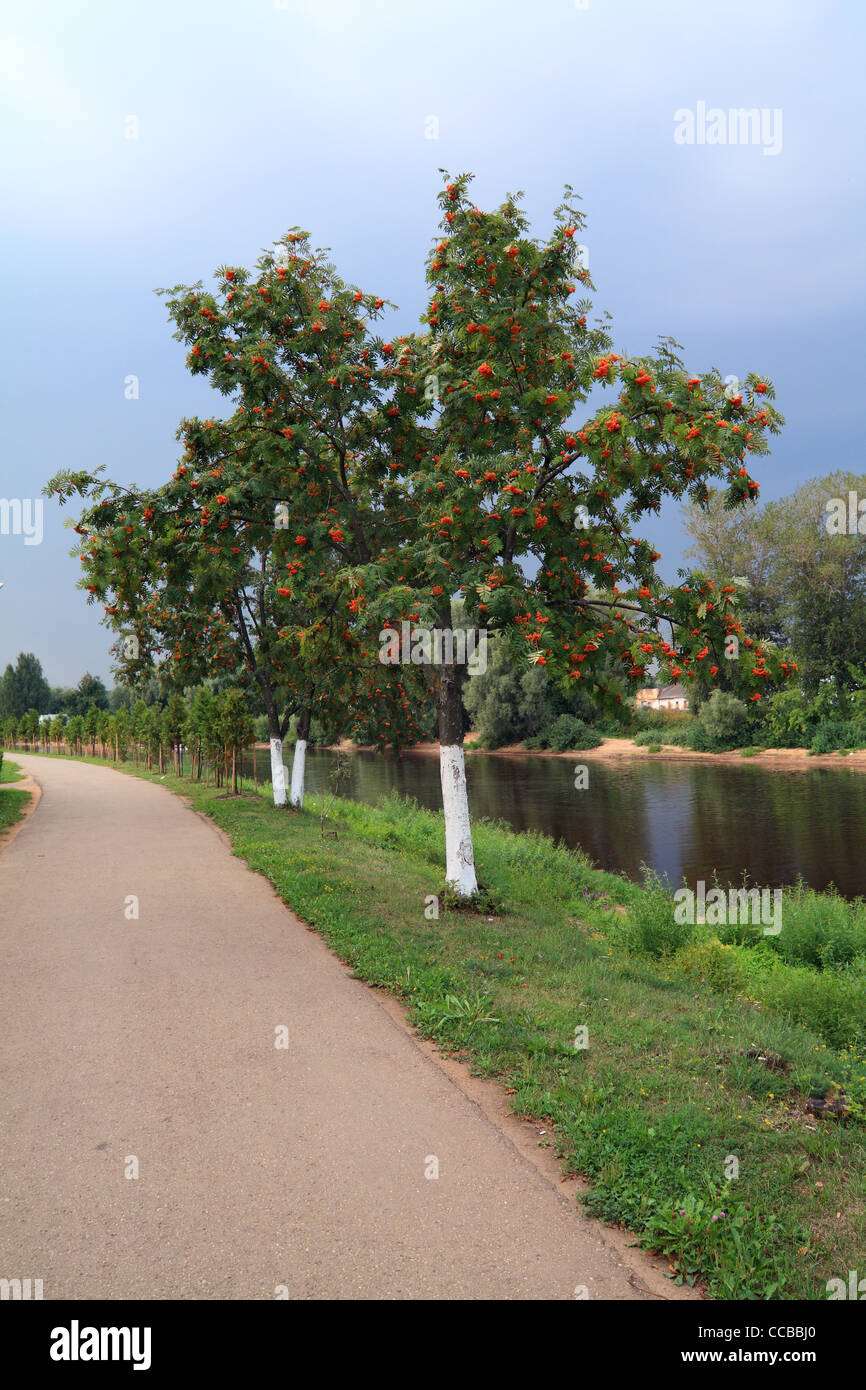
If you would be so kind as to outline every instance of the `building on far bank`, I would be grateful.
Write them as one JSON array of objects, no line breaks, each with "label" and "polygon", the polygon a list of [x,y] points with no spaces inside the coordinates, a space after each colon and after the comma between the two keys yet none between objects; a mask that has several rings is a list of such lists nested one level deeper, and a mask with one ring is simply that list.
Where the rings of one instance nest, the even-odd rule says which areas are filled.
[{"label": "building on far bank", "polygon": [[649,708],[657,710],[676,710],[687,711],[689,707],[689,700],[687,690],[680,684],[671,684],[658,688],[647,688],[637,691],[635,698],[637,707]]},{"label": "building on far bank", "polygon": [[643,707],[656,708],[655,702],[659,694],[659,688],[645,688],[637,691],[635,696],[636,706],[639,708]]}]

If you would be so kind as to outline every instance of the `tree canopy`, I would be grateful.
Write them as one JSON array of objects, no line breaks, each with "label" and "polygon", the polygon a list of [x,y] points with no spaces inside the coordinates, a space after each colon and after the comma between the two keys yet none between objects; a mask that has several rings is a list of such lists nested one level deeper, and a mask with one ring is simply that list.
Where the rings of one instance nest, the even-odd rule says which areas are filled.
[{"label": "tree canopy", "polygon": [[[755,702],[785,669],[769,644],[747,638],[737,612],[738,588],[698,574],[670,587],[660,580],[655,547],[633,529],[669,496],[704,506],[712,480],[722,482],[725,506],[733,509],[758,494],[747,465],[782,424],[767,377],[750,373],[737,396],[728,395],[718,372],[689,373],[669,338],[639,358],[615,352],[605,321],[589,322],[591,281],[574,242],[584,220],[568,188],[546,239],[533,239],[516,195],[488,214],[472,203],[469,175],[447,181],[440,195],[441,232],[426,263],[430,293],[420,332],[384,339],[378,328],[386,300],[344,283],[324,253],[294,228],[254,268],[221,266],[212,291],[199,284],[165,291],[177,337],[189,347],[188,366],[235,403],[227,419],[184,420],[182,460],[164,487],[143,493],[83,472],[59,474],[51,484],[63,500],[75,491],[89,500],[78,526],[87,589],[104,602],[107,620],[131,635],[129,662],[148,662],[158,649],[187,684],[221,668],[237,671],[239,648],[264,694],[269,683],[284,712],[322,666],[347,708],[363,698],[400,719],[399,686],[409,668],[378,663],[376,635],[407,622],[450,630],[453,598],[460,597],[467,628],[500,633],[526,664],[544,666],[556,683],[595,682],[611,703],[657,659],[674,680],[718,675],[730,634],[742,634],[744,648],[736,662],[738,687]],[[446,819],[447,878],[467,893],[476,886],[462,763],[462,668],[447,659],[423,667],[438,714]],[[615,395],[572,423],[597,386]]]}]

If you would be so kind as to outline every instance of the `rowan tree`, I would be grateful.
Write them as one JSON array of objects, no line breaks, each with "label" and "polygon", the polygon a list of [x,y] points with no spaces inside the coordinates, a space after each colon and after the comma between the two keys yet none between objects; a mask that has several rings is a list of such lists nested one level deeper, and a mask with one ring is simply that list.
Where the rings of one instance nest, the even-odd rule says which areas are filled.
[{"label": "rowan tree", "polygon": [[381,707],[374,699],[365,721],[368,728],[380,717],[376,735],[398,746],[416,741],[419,729],[399,674],[384,671],[359,638],[357,619],[346,610],[339,581],[339,533],[333,525],[299,537],[298,527],[309,527],[312,503],[305,490],[292,491],[281,452],[274,455],[270,434],[248,423],[241,408],[228,422],[185,420],[179,430],[185,453],[168,483],[157,489],[124,488],[93,473],[60,473],[49,485],[62,499],[76,491],[90,503],[75,525],[84,573],[81,583],[91,600],[102,599],[106,622],[122,635],[114,647],[120,676],[128,683],[155,669],[177,691],[216,678],[255,688],[267,712],[275,804],[286,804],[282,744],[293,716],[298,720],[290,790],[292,805],[302,805],[306,746],[314,714],[328,727],[342,730],[378,684],[386,697]]},{"label": "rowan tree", "polygon": [[[165,532],[165,567],[216,541],[216,586],[225,587],[223,566],[231,566],[230,512],[260,492],[267,501],[257,525],[265,527],[269,505],[279,497],[290,524],[273,563],[301,582],[317,617],[327,612],[365,634],[364,659],[376,659],[375,642],[404,623],[450,630],[452,600],[460,597],[469,633],[499,632],[525,665],[542,665],[563,688],[617,665],[627,678],[640,679],[655,660],[672,680],[693,681],[702,663],[717,676],[732,635],[742,647],[737,663],[743,695],[756,702],[785,670],[769,643],[749,644],[737,616],[737,588],[698,576],[667,586],[656,569],[661,555],[632,529],[670,497],[705,505],[710,481],[723,482],[726,507],[737,507],[758,493],[746,460],[767,452],[767,438],[782,424],[768,377],[751,373],[737,396],[728,395],[718,371],[688,372],[669,338],[641,357],[614,352],[606,320],[589,321],[591,279],[577,252],[584,220],[568,188],[546,239],[533,238],[516,196],[486,214],[469,197],[469,175],[443,187],[441,233],[428,259],[429,302],[419,332],[386,340],[376,330],[386,301],[345,284],[305,232],[294,229],[250,271],[221,266],[214,291],[180,285],[168,293],[168,309],[189,352],[188,365],[237,403],[230,421],[189,422],[186,455],[168,500],[177,533]],[[464,897],[477,891],[463,758],[462,665],[447,657],[424,666],[437,715],[446,839],[446,880]],[[160,603],[188,606],[190,622],[213,621],[213,607],[184,575],[173,590],[167,576]],[[231,438],[241,473],[207,482],[202,470],[215,448],[224,471]],[[624,684],[605,673],[598,697],[614,704],[622,699]],[[129,548],[120,514],[112,535],[121,558]],[[611,389],[613,399],[589,409],[595,387]],[[64,495],[80,486],[83,475],[68,475],[58,488]],[[88,560],[98,570],[105,545]]]}]

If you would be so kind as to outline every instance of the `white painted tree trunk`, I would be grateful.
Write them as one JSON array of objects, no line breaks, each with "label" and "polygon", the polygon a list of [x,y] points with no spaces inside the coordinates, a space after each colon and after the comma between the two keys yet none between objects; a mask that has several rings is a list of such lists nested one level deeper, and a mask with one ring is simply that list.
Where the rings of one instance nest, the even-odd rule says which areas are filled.
[{"label": "white painted tree trunk", "polygon": [[446,837],[446,882],[460,896],[470,896],[477,892],[478,886],[475,871],[466,781],[464,751],[461,744],[440,746],[440,769]]},{"label": "white painted tree trunk", "polygon": [[300,809],[303,805],[303,801],[305,774],[305,763],[307,744],[307,740],[299,738],[295,742],[291,776],[290,804],[293,808]]},{"label": "white painted tree trunk", "polygon": [[278,738],[270,738],[271,777],[273,790],[274,805],[278,807],[286,805],[286,797],[285,776],[282,752],[282,740]]}]

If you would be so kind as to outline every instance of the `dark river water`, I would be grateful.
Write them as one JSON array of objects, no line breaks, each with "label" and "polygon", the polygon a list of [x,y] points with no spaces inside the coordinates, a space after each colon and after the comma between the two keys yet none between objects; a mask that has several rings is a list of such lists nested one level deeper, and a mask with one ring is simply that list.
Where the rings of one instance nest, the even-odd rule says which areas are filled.
[{"label": "dark river water", "polygon": [[[723,885],[742,883],[744,871],[751,883],[774,888],[802,879],[818,890],[834,885],[845,897],[866,896],[866,774],[844,770],[772,771],[748,764],[714,765],[644,760],[605,765],[588,761],[589,787],[576,790],[574,770],[581,758],[466,757],[472,816],[502,819],[517,831],[538,830],[572,847],[580,846],[598,865],[640,881],[642,862],[668,877],[674,885],[713,880],[714,871]],[[399,760],[372,753],[357,753],[349,758],[349,775],[340,794],[374,804],[393,791],[414,797],[421,805],[438,810],[441,806],[438,757],[407,752]],[[315,750],[307,756],[307,790],[327,790],[334,754]],[[259,750],[259,777],[269,777],[268,752]]]}]

